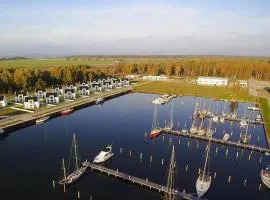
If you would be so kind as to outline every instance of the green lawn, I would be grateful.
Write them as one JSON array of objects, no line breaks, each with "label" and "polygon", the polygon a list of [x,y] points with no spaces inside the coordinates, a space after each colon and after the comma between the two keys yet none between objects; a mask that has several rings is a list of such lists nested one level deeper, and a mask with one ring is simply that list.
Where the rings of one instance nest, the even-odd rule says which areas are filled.
[{"label": "green lawn", "polygon": [[265,128],[267,133],[268,141],[269,143],[270,141],[270,108],[268,102],[265,98],[261,98],[259,99],[260,103],[260,105],[262,112],[261,110],[265,124]]},{"label": "green lawn", "polygon": [[62,66],[81,65],[96,65],[111,64],[115,63],[115,60],[111,58],[103,58],[105,59],[99,58],[90,58],[88,59],[26,59],[12,60],[8,60],[0,61],[0,68],[8,68],[6,67],[13,68],[33,67],[47,67]]},{"label": "green lawn", "polygon": [[248,90],[246,89],[241,88],[237,93],[233,92],[232,88],[230,87],[217,87],[205,86],[201,86],[194,84],[185,83],[177,81],[171,81],[173,82],[165,81],[158,81],[154,82],[151,82],[147,84],[138,86],[135,86],[134,92],[154,93],[161,94],[165,93],[181,95],[190,96],[200,96],[211,97],[221,99],[235,100],[244,101],[252,101],[253,99],[254,98],[248,95]]},{"label": "green lawn", "polygon": [[5,115],[16,115],[25,113],[25,112],[13,109],[9,108],[3,108],[5,109],[1,109],[0,112],[0,116]]}]

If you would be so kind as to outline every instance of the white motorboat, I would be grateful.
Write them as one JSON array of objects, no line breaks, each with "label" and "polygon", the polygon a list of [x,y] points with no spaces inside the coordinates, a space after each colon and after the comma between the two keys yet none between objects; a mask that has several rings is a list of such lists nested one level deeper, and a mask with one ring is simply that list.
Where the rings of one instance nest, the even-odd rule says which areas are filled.
[{"label": "white motorboat", "polygon": [[206,133],[205,129],[199,129],[198,131],[198,135],[203,136],[201,135],[205,135],[205,131]]},{"label": "white motorboat", "polygon": [[190,129],[190,133],[193,134],[194,134],[198,133],[198,128],[196,126],[192,126]]},{"label": "white motorboat", "polygon": [[242,120],[239,122],[239,126],[242,127],[247,127],[248,123],[247,125],[247,120]]},{"label": "white motorboat", "polygon": [[250,139],[247,135],[248,134],[245,134],[241,136],[241,143],[246,144],[250,143],[249,142],[249,138]]},{"label": "white motorboat", "polygon": [[96,102],[95,100],[96,104],[100,104],[104,102],[104,99],[99,97],[100,98],[97,98]]},{"label": "white motorboat", "polygon": [[259,113],[256,117],[256,121],[259,121],[257,122],[262,121],[262,118],[260,114]]},{"label": "white motorboat", "polygon": [[213,118],[213,122],[218,122],[219,119],[218,116],[215,115]]},{"label": "white motorboat", "polygon": [[266,169],[261,171],[260,174],[261,179],[264,184],[270,189],[270,164]]},{"label": "white motorboat", "polygon": [[255,111],[260,111],[260,108],[255,106],[248,106],[248,110]]},{"label": "white motorboat", "polygon": [[36,124],[40,124],[45,122],[46,121],[50,119],[50,116],[46,116],[38,119],[36,119]]},{"label": "white motorboat", "polygon": [[206,132],[206,136],[208,137],[212,137],[214,133],[214,130],[210,129],[207,129]]},{"label": "white motorboat", "polygon": [[221,116],[223,117],[220,117],[219,121],[222,123],[226,122],[225,121],[225,117]]},{"label": "white motorboat", "polygon": [[106,161],[111,158],[114,154],[112,152],[112,145],[109,145],[106,147],[94,158],[93,163],[101,163]]},{"label": "white motorboat", "polygon": [[223,141],[228,141],[230,137],[230,134],[229,133],[225,133],[223,137]]},{"label": "white motorboat", "polygon": [[166,103],[163,98],[158,98],[156,99],[155,99],[151,102],[154,104],[165,104]]},{"label": "white motorboat", "polygon": [[186,122],[185,125],[183,129],[182,128],[182,133],[187,133],[188,131],[186,127]]},{"label": "white motorboat", "polygon": [[5,134],[5,132],[3,128],[0,128],[0,136]]},{"label": "white motorboat", "polygon": [[236,119],[237,115],[237,113],[232,113],[231,116],[232,119]]}]

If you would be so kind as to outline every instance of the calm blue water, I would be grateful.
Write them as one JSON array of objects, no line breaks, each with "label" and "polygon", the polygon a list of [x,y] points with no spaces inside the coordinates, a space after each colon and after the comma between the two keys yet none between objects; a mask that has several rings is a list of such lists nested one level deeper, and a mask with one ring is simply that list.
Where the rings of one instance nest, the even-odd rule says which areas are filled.
[{"label": "calm blue water", "polygon": [[[0,188],[0,199],[26,199],[30,200],[39,199],[58,199],[76,199],[78,189],[81,195],[81,199],[90,199],[91,195],[93,200],[130,199],[161,199],[162,195],[126,183],[107,176],[97,174],[90,171],[76,185],[69,187],[67,193],[63,193],[63,187],[57,186],[54,191],[51,181],[60,179],[61,158],[68,158],[72,134],[76,134],[83,157],[92,160],[97,153],[108,144],[113,144],[114,157],[106,165],[110,168],[115,169],[165,185],[168,165],[168,161],[172,146],[175,145],[177,160],[177,170],[176,181],[178,189],[191,193],[196,193],[195,186],[199,168],[203,168],[205,151],[205,142],[198,141],[185,138],[167,135],[160,136],[155,140],[150,140],[145,135],[151,128],[154,105],[150,103],[156,95],[134,93],[119,97],[106,102],[103,106],[91,106],[75,112],[68,116],[55,118],[44,124],[30,127],[16,131],[1,139],[0,144],[0,175],[1,179]],[[206,197],[209,199],[270,199],[270,191],[263,184],[259,192],[260,179],[258,172],[270,162],[270,158],[258,153],[252,153],[250,161],[249,158],[250,152],[213,144],[211,148],[211,171],[217,174]],[[191,124],[190,117],[194,110],[194,106],[197,99],[192,97],[180,97],[174,100],[176,129],[186,125],[188,129]],[[221,138],[224,130],[233,132],[232,139],[238,141],[241,130],[236,122],[227,122],[223,124],[213,124],[216,129],[215,137]],[[262,146],[266,146],[263,126],[250,126],[248,134],[251,134],[251,143]],[[160,125],[164,124],[168,118],[171,105],[158,106]],[[247,104],[239,104],[237,110],[238,115],[243,115],[246,111]],[[230,111],[230,102],[225,104],[225,111]],[[223,109],[223,102],[219,102],[219,114]],[[143,156],[141,163],[139,157],[140,152]],[[217,102],[213,100],[212,104],[215,108]],[[231,175],[231,183],[226,182]],[[210,99],[205,99],[207,106]],[[160,164],[164,158],[164,166]],[[244,188],[244,180],[246,180],[246,185]],[[238,151],[239,157],[235,158]],[[152,155],[153,161],[149,162]],[[228,156],[225,155],[228,148]],[[122,147],[123,152],[119,153]],[[185,170],[188,164],[188,171]]]}]

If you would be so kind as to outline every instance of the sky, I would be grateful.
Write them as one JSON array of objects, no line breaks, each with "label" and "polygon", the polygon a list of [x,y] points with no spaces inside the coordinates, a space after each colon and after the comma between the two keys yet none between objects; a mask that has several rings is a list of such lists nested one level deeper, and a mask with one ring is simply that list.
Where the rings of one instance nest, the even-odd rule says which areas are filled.
[{"label": "sky", "polygon": [[26,56],[30,57],[41,56],[86,55],[110,55],[114,54],[159,55],[222,55],[257,56],[270,56],[270,0],[166,0],[73,0],[0,0],[0,57],[11,56]]}]

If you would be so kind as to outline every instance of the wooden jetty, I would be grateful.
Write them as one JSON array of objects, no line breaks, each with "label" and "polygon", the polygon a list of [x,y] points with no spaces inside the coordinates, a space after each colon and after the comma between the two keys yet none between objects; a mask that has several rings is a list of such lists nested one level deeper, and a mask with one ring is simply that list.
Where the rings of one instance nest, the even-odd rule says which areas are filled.
[{"label": "wooden jetty", "polygon": [[87,166],[90,169],[106,175],[121,179],[121,180],[128,181],[128,182],[151,190],[156,191],[160,193],[169,193],[187,200],[204,200],[192,194],[186,193],[184,190],[183,192],[176,190],[171,190],[166,187],[156,183],[152,182],[147,179],[143,179],[126,174],[127,173],[119,172],[117,168],[117,170],[110,169],[102,166],[91,163],[86,161],[86,162],[83,163],[83,166]]},{"label": "wooden jetty", "polygon": [[215,138],[210,138],[206,136],[202,136],[195,134],[188,133],[184,133],[178,130],[170,130],[162,129],[162,132],[165,133],[174,135],[178,136],[182,136],[185,137],[199,140],[208,141],[210,140],[211,142],[223,145],[228,145],[226,146],[234,147],[238,148],[252,151],[257,152],[263,153],[267,155],[269,155],[270,153],[270,149],[253,145],[247,144],[243,144],[238,141],[225,141],[221,139]]},{"label": "wooden jetty", "polygon": [[[249,124],[251,124],[264,125],[264,122],[262,121],[251,120],[245,119]],[[228,121],[234,121],[239,122],[243,119],[237,118],[236,118],[229,116],[224,117],[224,119]],[[211,118],[214,116],[206,114],[202,116],[204,117],[202,118]],[[199,118],[200,114],[201,113],[197,113],[198,118]],[[217,116],[220,118],[223,116]]]}]

